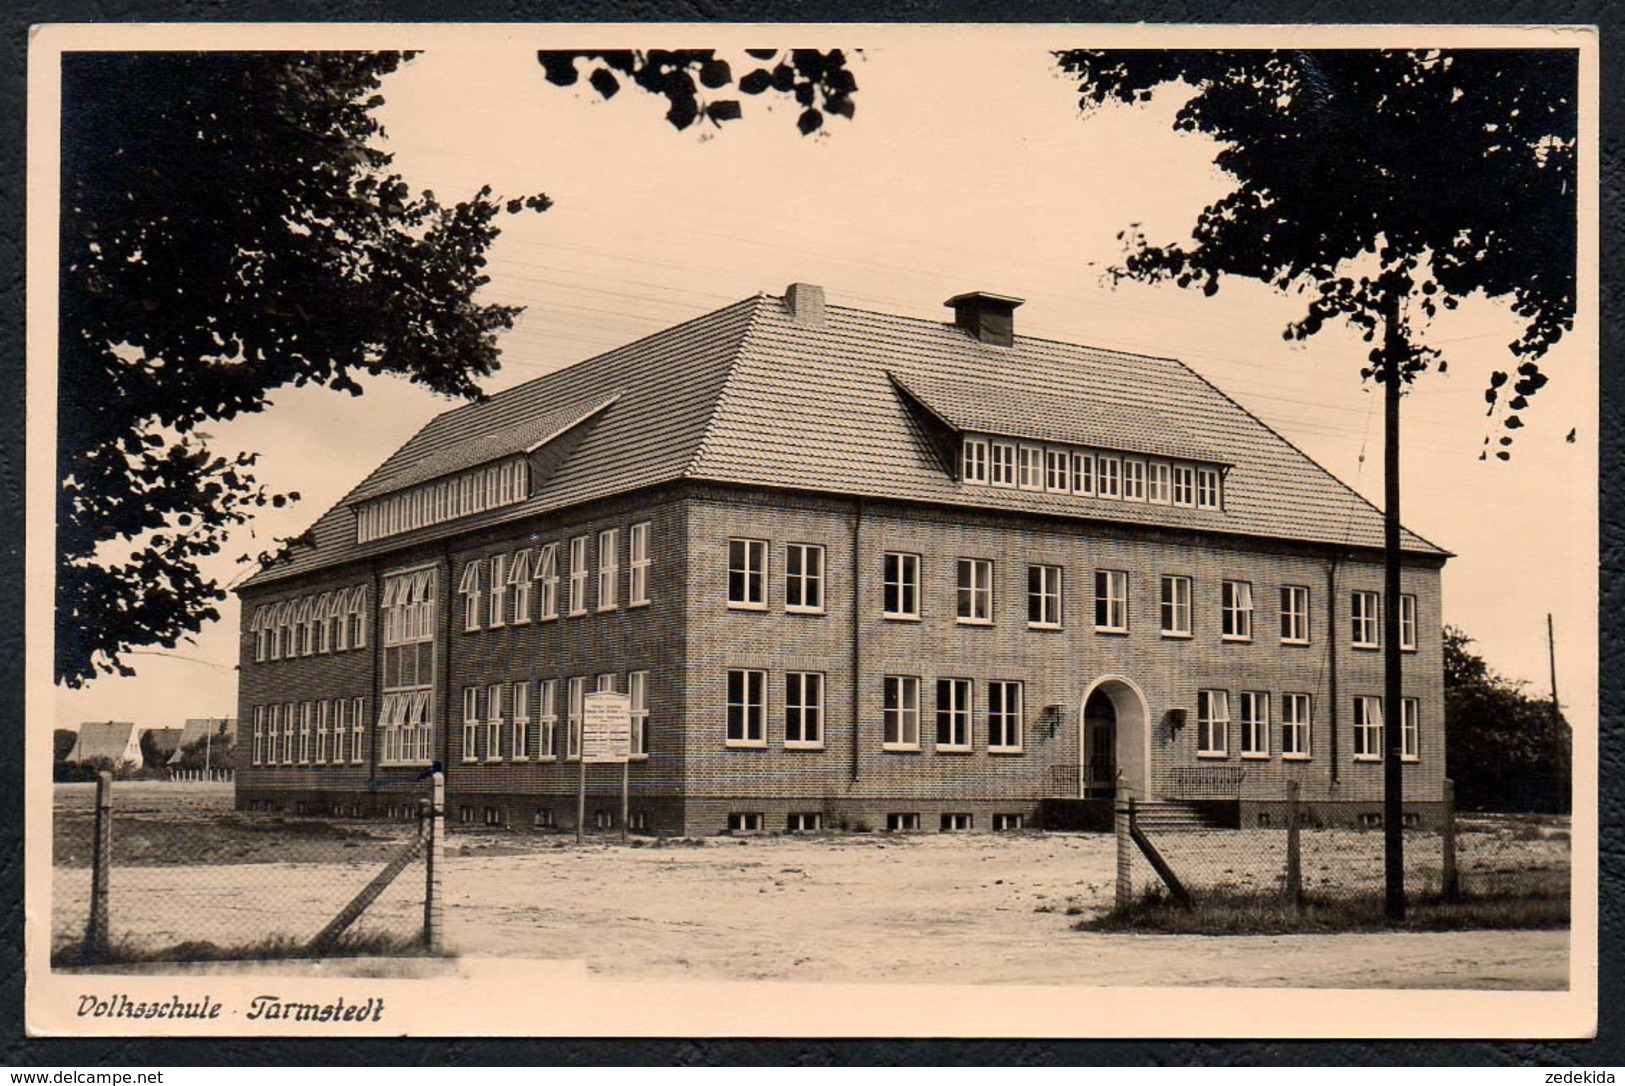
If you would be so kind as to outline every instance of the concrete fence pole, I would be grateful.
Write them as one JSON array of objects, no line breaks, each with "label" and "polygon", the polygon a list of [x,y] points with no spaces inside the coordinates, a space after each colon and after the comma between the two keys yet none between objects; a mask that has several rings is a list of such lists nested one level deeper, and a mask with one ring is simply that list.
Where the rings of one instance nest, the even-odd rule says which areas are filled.
[{"label": "concrete fence pole", "polygon": [[1118,909],[1128,909],[1132,903],[1132,851],[1133,845],[1131,831],[1133,799],[1118,800],[1115,807],[1116,867],[1115,903]]},{"label": "concrete fence pole", "polygon": [[1292,780],[1286,783],[1287,858],[1286,863],[1286,894],[1291,907],[1296,910],[1302,906],[1301,846],[1300,835],[1300,782]]},{"label": "concrete fence pole", "polygon": [[112,855],[112,774],[106,770],[98,773],[96,785],[92,850],[92,875],[90,908],[85,937],[85,955],[93,961],[104,957],[109,948],[109,879]]},{"label": "concrete fence pole", "polygon": [[1460,889],[1456,852],[1456,818],[1454,781],[1447,779],[1443,781],[1441,838],[1442,854],[1442,894],[1447,901],[1459,898]]},{"label": "concrete fence pole", "polygon": [[432,776],[432,790],[422,831],[427,834],[427,846],[425,850],[425,884],[423,926],[423,939],[426,949],[434,953],[443,950],[443,876],[445,821],[445,786],[443,772],[435,772]]}]

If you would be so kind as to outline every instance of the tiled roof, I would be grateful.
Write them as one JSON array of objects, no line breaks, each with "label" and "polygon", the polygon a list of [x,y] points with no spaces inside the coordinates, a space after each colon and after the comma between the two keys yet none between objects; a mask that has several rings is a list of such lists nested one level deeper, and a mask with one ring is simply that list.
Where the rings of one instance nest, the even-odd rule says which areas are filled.
[{"label": "tiled roof", "polygon": [[[313,544],[247,582],[253,585],[485,526],[525,518],[659,483],[688,479],[839,493],[1369,548],[1382,545],[1382,516],[1372,505],[1180,362],[1018,336],[1011,348],[984,344],[951,324],[828,306],[821,324],[796,323],[780,299],[762,294],[437,417],[318,521],[312,529]],[[1224,510],[1193,509],[961,484],[944,469],[897,385],[956,428],[1228,464]],[[528,501],[357,545],[352,502],[527,447],[601,410],[580,444]],[[1405,550],[1443,556],[1441,549],[1406,531]]]}]

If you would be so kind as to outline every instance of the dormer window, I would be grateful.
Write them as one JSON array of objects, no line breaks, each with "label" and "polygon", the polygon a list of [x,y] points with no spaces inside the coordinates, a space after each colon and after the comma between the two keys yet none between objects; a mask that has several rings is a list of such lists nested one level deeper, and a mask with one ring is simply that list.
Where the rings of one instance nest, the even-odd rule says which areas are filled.
[{"label": "dormer window", "polygon": [[1016,483],[1016,445],[1012,442],[993,441],[991,445],[990,472],[989,482],[996,487],[1014,487]]},{"label": "dormer window", "polygon": [[357,542],[363,543],[525,500],[529,489],[528,461],[521,456],[418,485],[365,501],[356,506]]},{"label": "dormer window", "polygon": [[979,434],[964,434],[960,446],[960,479],[963,483],[1029,491],[1073,495],[1121,501],[1211,509],[1223,509],[1223,470],[1221,466],[1044,443],[1031,443]]},{"label": "dormer window", "polygon": [[981,438],[966,438],[963,444],[963,449],[961,473],[963,481],[969,483],[986,484],[988,480],[988,442]]},{"label": "dormer window", "polygon": [[1213,468],[1197,468],[1196,473],[1196,502],[1199,508],[1217,508],[1221,507],[1220,490],[1220,472]]},{"label": "dormer window", "polygon": [[1120,487],[1120,461],[1117,457],[1101,456],[1097,458],[1097,493],[1102,498],[1117,498],[1121,496]]},{"label": "dormer window", "polygon": [[1041,446],[1021,445],[1018,451],[1018,485],[1021,490],[1042,490],[1044,486],[1043,464],[1044,450]]}]

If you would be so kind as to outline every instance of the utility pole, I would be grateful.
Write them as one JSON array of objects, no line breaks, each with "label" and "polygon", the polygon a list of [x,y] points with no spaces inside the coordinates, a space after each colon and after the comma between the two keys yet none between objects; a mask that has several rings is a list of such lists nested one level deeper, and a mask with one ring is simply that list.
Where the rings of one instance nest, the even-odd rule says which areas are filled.
[{"label": "utility pole", "polygon": [[1402,659],[1400,643],[1401,542],[1400,527],[1400,402],[1404,360],[1409,350],[1400,326],[1399,293],[1394,284],[1387,284],[1384,302],[1383,378],[1385,387],[1384,510],[1384,605],[1382,611],[1384,669],[1383,728],[1383,814],[1385,874],[1385,916],[1391,923],[1405,919],[1402,748]]},{"label": "utility pole", "polygon": [[1562,718],[1557,688],[1555,661],[1555,642],[1553,630],[1553,619],[1552,614],[1548,612],[1547,619],[1552,717],[1554,725],[1560,723]]}]

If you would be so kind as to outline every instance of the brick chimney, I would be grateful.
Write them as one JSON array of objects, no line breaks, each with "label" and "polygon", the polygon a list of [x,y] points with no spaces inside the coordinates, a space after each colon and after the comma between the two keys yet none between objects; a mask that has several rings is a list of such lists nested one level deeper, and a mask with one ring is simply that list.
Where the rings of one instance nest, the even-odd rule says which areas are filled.
[{"label": "brick chimney", "polygon": [[785,289],[784,302],[795,324],[810,326],[819,326],[823,324],[825,307],[824,292],[821,286],[797,282],[791,284]]},{"label": "brick chimney", "polygon": [[1024,303],[1024,299],[977,291],[954,296],[943,304],[955,310],[955,324],[982,342],[993,345],[1008,347],[1013,345],[1013,310]]}]

